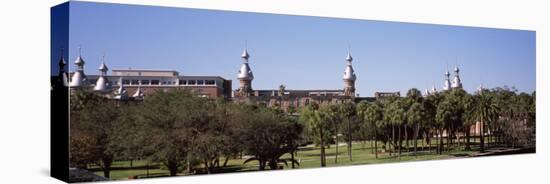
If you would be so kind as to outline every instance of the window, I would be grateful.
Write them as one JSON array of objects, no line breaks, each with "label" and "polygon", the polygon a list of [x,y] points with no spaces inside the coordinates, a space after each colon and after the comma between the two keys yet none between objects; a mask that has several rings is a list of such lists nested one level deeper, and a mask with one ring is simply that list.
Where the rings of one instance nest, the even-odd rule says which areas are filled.
[{"label": "window", "polygon": [[123,84],[125,85],[129,85],[130,84],[130,80],[123,80]]},{"label": "window", "polygon": [[166,81],[162,81],[162,85],[166,85],[167,82]]},{"label": "window", "polygon": [[196,83],[196,81],[194,80],[189,80],[188,83],[188,85],[195,85]]},{"label": "window", "polygon": [[205,83],[207,85],[215,85],[215,81],[213,80],[206,80]]},{"label": "window", "polygon": [[151,80],[151,85],[159,85],[159,80]]},{"label": "window", "polygon": [[179,84],[182,85],[187,85],[187,80],[179,80]]},{"label": "window", "polygon": [[142,85],[149,85],[150,83],[150,81],[148,80],[143,80],[141,81]]},{"label": "window", "polygon": [[204,80],[197,80],[197,85],[203,85],[204,84]]},{"label": "window", "polygon": [[131,80],[131,85],[138,85],[139,84],[139,80]]}]

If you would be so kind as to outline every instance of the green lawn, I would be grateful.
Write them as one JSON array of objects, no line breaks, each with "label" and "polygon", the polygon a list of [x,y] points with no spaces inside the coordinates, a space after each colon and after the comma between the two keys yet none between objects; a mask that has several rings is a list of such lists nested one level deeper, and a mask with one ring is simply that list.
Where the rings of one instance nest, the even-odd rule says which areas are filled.
[{"label": "green lawn", "polygon": [[[335,163],[336,146],[332,144],[330,148],[326,148],[326,159],[327,167],[349,165],[366,164],[387,163],[408,161],[429,160],[463,157],[478,153],[477,151],[463,151],[463,147],[455,147],[451,152],[446,152],[442,155],[435,154],[435,150],[428,152],[427,150],[421,151],[422,142],[418,141],[418,154],[414,157],[412,150],[412,141],[410,146],[412,151],[408,152],[404,151],[399,159],[396,154],[392,156],[387,153],[382,153],[381,143],[378,144],[379,154],[379,158],[376,159],[369,142],[365,143],[359,142],[352,143],[352,161],[349,160],[346,144],[341,144],[339,148],[338,163]],[[113,164],[114,169],[111,173],[111,179],[127,179],[132,176],[139,175],[146,178],[147,169],[145,167],[147,163],[145,160],[138,160],[133,162],[134,169],[115,169],[122,167],[130,167],[130,161],[118,161]],[[316,168],[320,167],[320,147],[309,146],[300,148],[295,158],[301,163],[297,168]],[[234,172],[249,171],[253,171],[258,169],[258,163],[253,161],[243,165],[244,159],[230,159],[227,168]],[[161,176],[166,176],[169,174],[168,170],[159,169],[159,163],[152,163],[149,171],[150,177]],[[103,176],[102,171],[95,171],[97,175]],[[290,163],[283,169],[291,169]],[[291,154],[287,154],[282,157],[289,158]],[[473,144],[472,149],[477,150],[477,147]],[[435,141],[433,145],[435,148]],[[179,175],[186,175],[182,173]]]}]

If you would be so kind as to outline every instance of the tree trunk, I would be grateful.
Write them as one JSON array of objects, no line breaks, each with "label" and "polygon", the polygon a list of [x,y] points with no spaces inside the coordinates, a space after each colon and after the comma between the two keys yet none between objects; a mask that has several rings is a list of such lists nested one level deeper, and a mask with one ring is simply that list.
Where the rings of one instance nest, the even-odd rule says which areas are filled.
[{"label": "tree trunk", "polygon": [[146,176],[149,177],[149,160],[147,160],[146,169]]},{"label": "tree trunk", "polygon": [[336,140],[336,151],[335,160],[335,164],[336,164],[338,160],[339,151],[338,147],[339,149],[339,145],[338,132],[338,128],[336,124],[335,128],[336,126],[335,130],[336,128],[336,136],[335,134]]},{"label": "tree trunk", "polygon": [[438,152],[441,156],[443,149],[443,131],[442,127],[439,131],[439,139],[438,148]]},{"label": "tree trunk", "polygon": [[470,128],[471,127],[467,126],[465,128],[465,150],[469,151],[470,149],[471,151],[470,142]]},{"label": "tree trunk", "polygon": [[480,127],[480,150],[481,148],[480,152],[482,153],[485,152],[484,143],[484,126],[483,117],[481,118]]},{"label": "tree trunk", "polygon": [[417,143],[419,128],[419,124],[417,123],[416,125],[414,137],[414,154],[416,157],[417,153]]},{"label": "tree trunk", "polygon": [[177,174],[177,163],[174,161],[168,161],[167,166],[169,170],[170,174],[170,176],[176,176]]},{"label": "tree trunk", "polygon": [[294,164],[295,160],[294,153],[295,153],[294,148],[291,152],[291,166],[294,170],[295,166],[295,162]]},{"label": "tree trunk", "polygon": [[320,132],[320,136],[321,152],[321,167],[325,167],[326,166],[325,159],[325,151],[323,137],[323,132],[322,127],[319,128]]},{"label": "tree trunk", "polygon": [[230,156],[226,156],[223,164],[223,167],[226,167]]},{"label": "tree trunk", "polygon": [[351,126],[351,121],[349,117],[347,118],[348,122],[348,152],[349,160],[352,161],[352,143]]},{"label": "tree trunk", "polygon": [[399,126],[398,129],[398,159],[400,159],[401,155],[401,147],[402,143],[401,134],[401,126]]},{"label": "tree trunk", "polygon": [[375,132],[374,142],[375,158],[378,159],[378,155],[377,144],[377,137]]},{"label": "tree trunk", "polygon": [[406,149],[407,153],[409,148],[409,144],[408,129],[407,131],[408,126],[406,123],[404,126],[404,133],[406,145],[407,151]]},{"label": "tree trunk", "polygon": [[104,175],[105,178],[110,178],[110,171],[113,160],[113,156],[107,155],[109,156],[105,156],[102,158],[102,162]]},{"label": "tree trunk", "polygon": [[393,152],[394,153],[396,143],[395,140],[395,125],[392,124],[392,138],[391,142],[392,142],[391,148],[392,148],[390,152],[390,156]]},{"label": "tree trunk", "polygon": [[210,172],[210,166],[212,165],[207,164],[210,162],[208,160],[204,159],[204,167],[208,175],[209,173],[210,175],[211,170]]}]

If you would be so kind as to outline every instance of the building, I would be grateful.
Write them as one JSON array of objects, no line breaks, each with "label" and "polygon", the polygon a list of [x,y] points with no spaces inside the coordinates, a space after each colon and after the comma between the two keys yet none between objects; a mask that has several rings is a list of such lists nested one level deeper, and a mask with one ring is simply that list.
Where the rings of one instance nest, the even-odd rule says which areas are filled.
[{"label": "building", "polygon": [[[249,61],[250,55],[246,46],[241,56],[243,62],[237,75],[237,79],[239,80],[239,88],[235,90],[233,100],[239,102],[263,104],[269,107],[279,107],[286,111],[293,108],[299,108],[314,103],[342,103],[346,101],[366,100],[367,98],[356,97],[355,88],[356,75],[352,65],[353,59],[349,51],[345,59],[347,62],[342,79],[343,81],[343,89],[322,89],[300,90],[287,90],[283,84],[277,89],[269,89],[255,90],[252,88],[252,84],[254,77]],[[371,97],[368,100],[373,100]]]},{"label": "building", "polygon": [[138,100],[153,93],[158,90],[167,90],[177,88],[182,88],[189,89],[201,97],[216,98],[231,98],[231,81],[219,76],[192,76],[180,75],[177,71],[171,70],[117,69],[112,70],[111,75],[108,75],[108,68],[104,59],[98,69],[100,73],[99,75],[84,75],[84,68],[85,62],[80,54],[75,61],[76,71],[69,73],[70,78],[69,87],[74,90],[77,89],[87,88],[104,95],[110,98],[122,100]]},{"label": "building", "polygon": [[[286,111],[293,108],[299,108],[314,103],[342,103],[348,101],[352,102],[369,101],[384,101],[391,97],[401,97],[400,92],[376,92],[373,97],[360,97],[356,92],[355,84],[357,77],[352,64],[353,58],[349,49],[345,59],[346,63],[342,79],[342,89],[310,89],[304,90],[286,89],[284,85],[280,85],[279,88],[254,90],[253,85],[254,75],[249,61],[250,55],[246,46],[241,55],[242,63],[236,77],[239,82],[239,87],[232,92],[232,81],[219,76],[191,76],[181,75],[175,70],[126,69],[115,69],[108,75],[109,70],[104,57],[98,69],[100,75],[84,75],[84,67],[85,63],[79,48],[79,54],[74,63],[77,69],[67,75],[64,69],[66,62],[62,57],[59,62],[60,73],[58,78],[69,78],[68,85],[72,90],[87,88],[110,98],[120,100],[140,100],[158,90],[167,90],[175,88],[182,88],[189,89],[201,97],[214,98],[224,98],[239,102],[263,104],[269,107],[279,107]],[[462,87],[458,66],[454,67],[454,77],[451,83],[449,71],[445,73],[443,91]],[[434,85],[431,90],[426,90],[424,94],[429,95],[438,93]]]}]

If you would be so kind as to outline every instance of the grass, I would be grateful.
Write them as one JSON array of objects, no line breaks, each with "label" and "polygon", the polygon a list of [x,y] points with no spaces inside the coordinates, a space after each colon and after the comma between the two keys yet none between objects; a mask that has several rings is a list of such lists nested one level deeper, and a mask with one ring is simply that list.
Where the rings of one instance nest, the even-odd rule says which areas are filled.
[{"label": "grass", "polygon": [[[368,164],[388,163],[409,161],[432,160],[466,157],[478,153],[476,141],[471,140],[473,151],[463,151],[465,147],[456,147],[452,150],[441,155],[435,153],[435,149],[430,152],[426,150],[422,151],[422,145],[420,141],[418,142],[417,155],[413,155],[412,149],[413,145],[410,144],[411,152],[402,151],[401,157],[397,158],[397,153],[390,156],[388,152],[382,153],[382,143],[377,144],[379,149],[378,159],[375,158],[370,142],[354,142],[352,145],[352,162],[348,156],[346,143],[339,146],[338,162],[335,164],[336,146],[331,144],[330,147],[325,149],[326,155],[326,161],[327,167],[351,165]],[[127,179],[130,177],[138,175],[141,177],[146,177],[147,171],[146,166],[148,161],[142,160],[133,161],[133,168],[129,169],[131,161],[117,161],[113,163],[113,169],[110,174],[112,179]],[[307,146],[300,149],[295,157],[301,164],[295,168],[320,168],[320,147]],[[258,170],[258,162],[253,161],[243,165],[244,160],[238,159],[230,159],[225,170],[231,172],[253,171]],[[162,169],[161,170],[158,163],[151,163],[149,169],[149,177],[169,176],[168,170]],[[93,165],[90,169],[95,170],[95,174],[103,176],[103,172]],[[283,158],[290,158],[290,154],[285,154]],[[283,169],[291,169],[290,163]],[[433,141],[433,148],[435,148],[435,140]],[[182,172],[178,175],[185,175]]]}]

